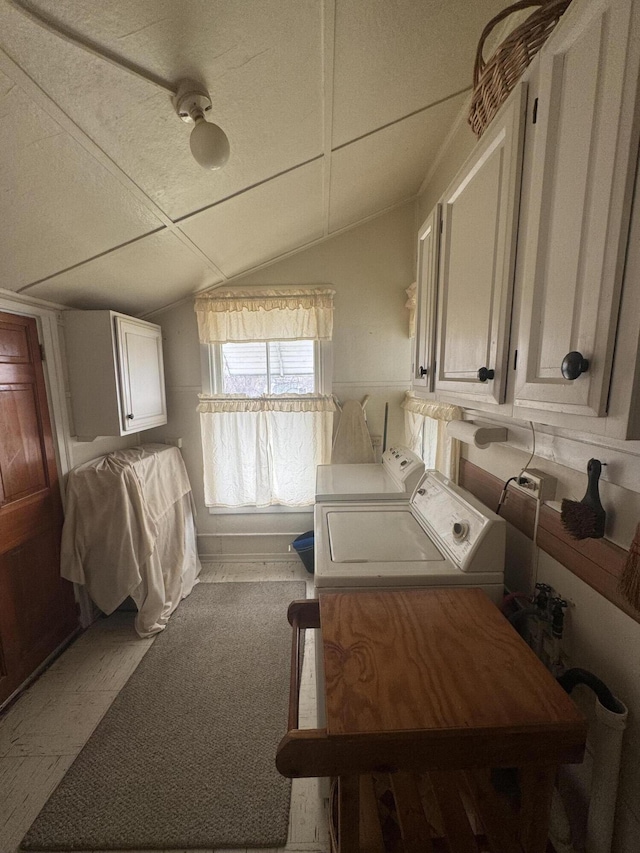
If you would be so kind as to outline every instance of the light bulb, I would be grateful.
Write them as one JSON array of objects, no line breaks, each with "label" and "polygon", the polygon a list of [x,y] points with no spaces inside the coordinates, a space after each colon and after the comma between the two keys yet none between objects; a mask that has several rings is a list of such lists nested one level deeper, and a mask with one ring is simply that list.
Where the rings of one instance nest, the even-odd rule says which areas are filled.
[{"label": "light bulb", "polygon": [[193,157],[204,168],[214,170],[223,167],[229,158],[230,147],[227,136],[220,127],[212,123],[207,122],[202,115],[195,118],[195,125],[190,136],[190,146]]}]

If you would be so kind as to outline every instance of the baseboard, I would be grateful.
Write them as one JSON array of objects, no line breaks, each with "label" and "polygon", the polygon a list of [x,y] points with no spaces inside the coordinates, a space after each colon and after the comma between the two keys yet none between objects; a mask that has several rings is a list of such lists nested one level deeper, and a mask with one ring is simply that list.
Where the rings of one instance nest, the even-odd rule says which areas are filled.
[{"label": "baseboard", "polygon": [[199,552],[199,558],[202,563],[243,563],[262,562],[277,563],[300,562],[296,554],[287,552],[279,554],[269,553],[249,553],[239,554],[235,553],[229,554],[224,552],[212,554],[211,553]]},{"label": "baseboard", "polygon": [[297,556],[295,552],[288,550],[297,534],[293,533],[254,534],[198,534],[198,552],[201,562],[220,562],[267,561],[272,562],[296,560]]}]

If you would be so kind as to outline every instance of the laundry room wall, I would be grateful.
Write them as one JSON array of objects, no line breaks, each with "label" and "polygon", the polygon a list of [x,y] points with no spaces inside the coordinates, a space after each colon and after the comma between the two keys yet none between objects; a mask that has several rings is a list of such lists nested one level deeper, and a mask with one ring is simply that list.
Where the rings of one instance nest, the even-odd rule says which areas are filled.
[{"label": "laundry room wall", "polygon": [[[341,401],[371,395],[366,409],[371,433],[382,436],[385,404],[389,403],[388,444],[404,440],[404,420],[400,405],[408,385],[407,366],[411,357],[405,289],[415,280],[414,230],[415,205],[411,202],[340,235],[233,282],[237,286],[329,285],[336,289],[333,346],[333,391]],[[313,527],[312,513],[251,513],[210,515],[203,501],[202,461],[197,396],[201,389],[201,359],[192,299],[149,317],[163,328],[169,421],[166,426],[144,434],[150,440],[182,437],[182,451],[194,491],[198,512],[199,549],[203,556],[256,554],[282,556],[294,536]]]}]

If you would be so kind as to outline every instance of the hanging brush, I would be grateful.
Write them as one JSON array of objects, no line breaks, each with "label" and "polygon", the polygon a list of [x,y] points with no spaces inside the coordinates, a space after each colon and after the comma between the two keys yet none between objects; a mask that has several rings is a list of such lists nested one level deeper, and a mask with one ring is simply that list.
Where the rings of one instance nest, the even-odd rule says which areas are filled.
[{"label": "hanging brush", "polygon": [[561,513],[562,524],[574,539],[597,538],[602,538],[604,533],[606,514],[599,497],[598,485],[602,464],[599,459],[590,459],[587,466],[588,482],[587,490],[583,498],[580,502],[570,500],[566,498],[562,500]]},{"label": "hanging brush", "polygon": [[636,610],[640,610],[640,522],[637,526],[634,538],[631,544],[622,574],[619,581],[618,590]]}]

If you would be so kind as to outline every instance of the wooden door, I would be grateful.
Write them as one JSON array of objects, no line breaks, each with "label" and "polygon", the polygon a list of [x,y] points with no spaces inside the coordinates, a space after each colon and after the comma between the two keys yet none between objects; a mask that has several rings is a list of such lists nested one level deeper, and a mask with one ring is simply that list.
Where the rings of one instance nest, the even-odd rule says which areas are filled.
[{"label": "wooden door", "polygon": [[115,319],[119,366],[119,374],[124,410],[122,414],[122,427],[123,433],[135,432],[167,423],[161,330],[159,326],[118,315]]},{"label": "wooden door", "polygon": [[572,6],[541,52],[531,187],[529,223],[526,245],[515,401],[516,406],[595,417],[606,414],[629,222],[633,177],[637,159],[637,114],[640,12],[632,0],[595,0],[590,4]]},{"label": "wooden door", "polygon": [[456,401],[464,398],[502,404],[505,398],[507,366],[519,207],[526,98],[526,84],[519,84],[495,118],[443,197],[442,204],[443,227],[440,256],[439,334],[436,371],[436,391],[454,393]]},{"label": "wooden door", "polygon": [[77,628],[78,620],[72,585],[60,577],[60,544],[63,514],[35,319],[0,312],[0,704]]},{"label": "wooden door", "polygon": [[418,237],[417,305],[416,310],[416,334],[412,383],[414,387],[430,391],[434,391],[435,375],[435,347],[438,259],[438,255],[441,219],[441,208],[438,203],[421,228]]}]

